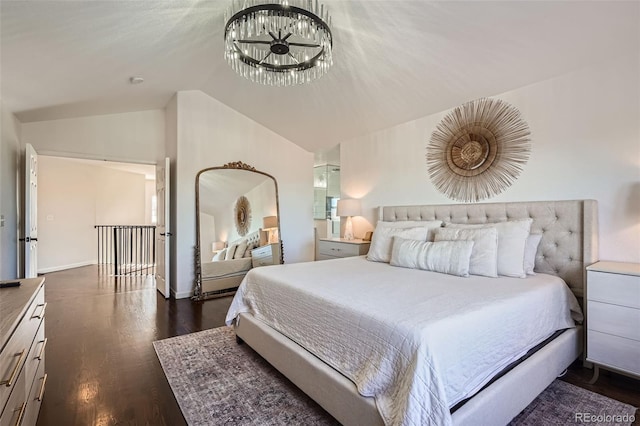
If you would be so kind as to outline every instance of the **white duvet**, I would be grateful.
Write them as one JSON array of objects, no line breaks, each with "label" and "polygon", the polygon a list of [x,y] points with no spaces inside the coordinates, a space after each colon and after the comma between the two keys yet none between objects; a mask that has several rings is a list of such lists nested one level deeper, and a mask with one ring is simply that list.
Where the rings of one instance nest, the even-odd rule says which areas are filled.
[{"label": "white duvet", "polygon": [[248,312],[296,342],[353,381],[362,395],[375,398],[379,412],[387,425],[447,425],[451,423],[450,407],[476,392],[499,371],[557,330],[574,327],[572,313],[581,320],[580,309],[574,296],[561,278],[543,274],[521,278],[456,277],[432,272],[394,267],[384,263],[369,262],[363,256],[326,261],[273,266],[251,269],[239,287],[225,320],[229,326],[240,313]]}]

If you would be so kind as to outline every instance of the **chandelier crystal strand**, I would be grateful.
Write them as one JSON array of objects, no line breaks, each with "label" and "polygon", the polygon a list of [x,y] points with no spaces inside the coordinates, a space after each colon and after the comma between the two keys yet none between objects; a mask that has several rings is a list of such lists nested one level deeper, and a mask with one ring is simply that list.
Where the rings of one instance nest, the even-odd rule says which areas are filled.
[{"label": "chandelier crystal strand", "polygon": [[266,0],[246,0],[242,2],[233,0],[230,8],[225,14],[225,58],[233,70],[244,77],[256,83],[277,86],[286,86],[308,83],[326,74],[332,65],[332,34],[330,28],[331,18],[326,7],[315,0]]}]

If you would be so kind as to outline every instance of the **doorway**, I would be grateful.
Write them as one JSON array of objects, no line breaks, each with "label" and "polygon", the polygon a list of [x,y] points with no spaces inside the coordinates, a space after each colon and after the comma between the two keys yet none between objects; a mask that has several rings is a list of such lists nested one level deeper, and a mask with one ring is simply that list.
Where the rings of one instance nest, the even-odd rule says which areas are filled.
[{"label": "doorway", "polygon": [[39,155],[38,206],[37,210],[38,232],[38,273],[45,273],[79,267],[98,263],[100,255],[96,225],[120,225],[153,226],[158,213],[154,210],[155,204],[155,165],[111,162]]}]

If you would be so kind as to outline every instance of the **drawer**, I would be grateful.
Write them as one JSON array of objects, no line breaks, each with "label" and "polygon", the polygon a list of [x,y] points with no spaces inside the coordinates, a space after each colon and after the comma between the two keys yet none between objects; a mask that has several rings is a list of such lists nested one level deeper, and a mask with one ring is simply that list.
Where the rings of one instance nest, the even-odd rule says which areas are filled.
[{"label": "drawer", "polygon": [[24,370],[21,371],[12,387],[12,391],[9,398],[0,415],[0,426],[13,426],[20,423],[18,419],[23,418],[26,410],[27,396],[25,385]]},{"label": "drawer", "polygon": [[640,308],[640,276],[618,274],[594,271],[588,271],[587,300],[591,300],[616,304],[636,308]]},{"label": "drawer", "polygon": [[45,332],[45,324],[44,320],[40,325],[26,360],[25,367],[26,384],[29,385],[33,382],[36,371],[44,358],[44,354],[46,345]]},{"label": "drawer", "polygon": [[640,341],[625,338],[602,333],[596,331],[588,330],[587,337],[587,360],[592,362],[637,375],[640,375]]},{"label": "drawer", "polygon": [[266,245],[252,250],[252,257],[254,258],[259,257],[257,258],[266,257],[272,258],[272,249],[271,245]]},{"label": "drawer", "polygon": [[320,261],[322,260],[326,260],[337,259],[340,257],[326,255],[324,254],[319,254],[316,260]]},{"label": "drawer", "polygon": [[337,257],[345,257],[356,256],[360,255],[360,244],[353,244],[336,242],[326,241],[319,241],[319,254],[328,256]]},{"label": "drawer", "polygon": [[44,365],[44,358],[38,368],[35,380],[32,384],[27,401],[27,406],[24,418],[23,425],[27,426],[32,426],[36,425],[39,412],[46,385],[47,377]]},{"label": "drawer", "polygon": [[[25,315],[22,319],[0,355],[0,382],[7,381],[18,374],[24,365],[39,326],[44,316],[46,306],[44,302],[44,287],[42,287],[26,311]],[[12,386],[0,385],[0,407],[5,404],[13,387],[13,383]]]},{"label": "drawer", "polygon": [[632,308],[616,305],[593,301],[588,301],[587,309],[588,329],[640,341],[640,309]]}]

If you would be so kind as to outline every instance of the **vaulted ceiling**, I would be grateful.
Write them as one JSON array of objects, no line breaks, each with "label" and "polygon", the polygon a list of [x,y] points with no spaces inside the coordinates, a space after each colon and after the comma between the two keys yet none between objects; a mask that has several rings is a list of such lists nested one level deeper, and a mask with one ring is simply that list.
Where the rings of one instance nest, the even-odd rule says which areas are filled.
[{"label": "vaulted ceiling", "polygon": [[[334,66],[324,78],[303,86],[273,87],[259,86],[233,73],[223,58],[223,17],[228,0],[90,1],[1,1],[0,6],[1,92],[3,104],[24,122],[162,108],[176,91],[198,89],[310,151],[324,150],[338,142],[443,110],[478,97],[491,96],[620,55],[637,54],[640,37],[640,2],[542,1],[409,1],[325,0],[333,18]],[[128,84],[130,76],[142,76],[146,81],[139,85]]]}]

